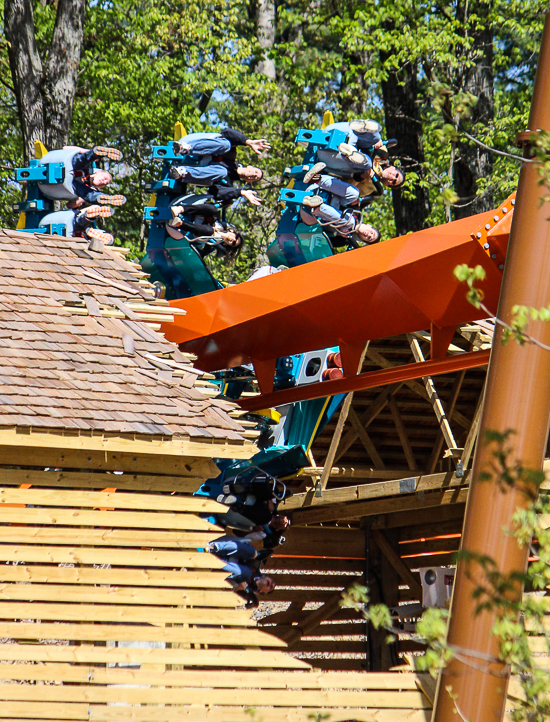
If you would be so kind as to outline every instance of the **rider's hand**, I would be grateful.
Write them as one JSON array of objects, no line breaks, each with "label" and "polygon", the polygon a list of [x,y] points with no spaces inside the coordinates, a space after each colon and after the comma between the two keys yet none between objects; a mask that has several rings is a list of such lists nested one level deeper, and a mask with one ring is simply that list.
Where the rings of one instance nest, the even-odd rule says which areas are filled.
[{"label": "rider's hand", "polygon": [[255,139],[257,140],[247,139],[246,144],[258,155],[260,155],[262,151],[268,151],[271,147],[269,142],[265,139]]},{"label": "rider's hand", "polygon": [[241,190],[241,196],[248,200],[252,205],[257,206],[261,206],[261,200],[257,196],[255,191],[251,190]]}]

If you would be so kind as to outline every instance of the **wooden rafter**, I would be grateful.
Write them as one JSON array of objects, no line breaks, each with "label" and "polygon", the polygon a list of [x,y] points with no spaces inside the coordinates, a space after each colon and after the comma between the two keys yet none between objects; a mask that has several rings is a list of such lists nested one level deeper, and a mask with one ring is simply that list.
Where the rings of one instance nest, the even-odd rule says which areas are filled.
[{"label": "wooden rafter", "polygon": [[393,548],[382,531],[374,529],[371,530],[372,538],[405,584],[409,585],[411,592],[420,599],[422,598],[422,588],[418,579],[405,564],[397,553]]},{"label": "wooden rafter", "polygon": [[[336,426],[325,462],[322,474],[317,486],[321,493],[327,486],[331,471],[348,415],[350,411],[354,393],[350,392],[346,396],[342,405]],[[357,372],[361,371],[366,352],[370,343],[367,341],[362,352],[358,365]]]},{"label": "wooden rafter", "polygon": [[[428,398],[433,408],[441,430],[449,451],[452,452],[457,448],[456,442],[445,411],[435,387],[432,377],[426,376],[423,380]],[[425,359],[418,340],[408,333],[407,337],[416,362],[420,363],[426,360]]]},{"label": "wooden rafter", "polygon": [[417,468],[416,462],[408,436],[407,432],[399,411],[395,398],[392,394],[389,398],[389,408],[401,442],[405,455],[409,469],[414,470]]}]

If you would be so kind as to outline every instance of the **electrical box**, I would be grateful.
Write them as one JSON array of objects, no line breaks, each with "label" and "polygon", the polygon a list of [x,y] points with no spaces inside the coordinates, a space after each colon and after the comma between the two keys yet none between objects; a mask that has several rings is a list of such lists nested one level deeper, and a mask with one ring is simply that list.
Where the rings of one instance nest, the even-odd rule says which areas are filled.
[{"label": "electrical box", "polygon": [[427,567],[419,569],[421,579],[423,595],[423,604],[424,608],[431,607],[445,608],[448,607],[454,581],[455,573],[456,569],[445,567]]}]

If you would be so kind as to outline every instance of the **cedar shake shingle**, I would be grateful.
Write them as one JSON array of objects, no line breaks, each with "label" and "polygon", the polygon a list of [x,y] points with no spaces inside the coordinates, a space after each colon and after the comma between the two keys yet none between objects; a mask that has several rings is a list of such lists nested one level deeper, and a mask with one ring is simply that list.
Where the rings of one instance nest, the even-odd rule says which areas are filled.
[{"label": "cedar shake shingle", "polygon": [[98,253],[88,249],[88,242],[84,239],[0,230],[0,426],[33,426],[156,435],[183,435],[195,438],[242,440],[242,427],[226,413],[232,408],[227,402],[207,399],[194,385],[200,376],[187,357],[140,318],[140,313],[149,313],[135,304],[147,304],[169,316],[171,308],[154,301],[152,287],[143,283],[144,275],[112,248]]}]

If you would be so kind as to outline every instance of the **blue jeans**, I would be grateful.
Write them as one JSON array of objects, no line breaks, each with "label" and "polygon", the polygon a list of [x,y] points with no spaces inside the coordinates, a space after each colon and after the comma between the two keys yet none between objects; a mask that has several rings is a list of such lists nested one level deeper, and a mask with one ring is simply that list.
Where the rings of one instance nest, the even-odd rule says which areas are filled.
[{"label": "blue jeans", "polygon": [[249,560],[256,558],[256,551],[254,547],[247,542],[242,541],[237,538],[227,537],[222,537],[211,544],[211,552],[222,559]]},{"label": "blue jeans", "polygon": [[326,225],[330,225],[341,234],[346,235],[354,231],[357,224],[354,216],[350,214],[343,214],[338,210],[327,204],[323,203],[322,205],[316,208],[312,208],[301,206],[300,213],[302,220],[308,225],[313,225],[319,221]]},{"label": "blue jeans", "polygon": [[365,163],[355,163],[337,151],[324,149],[319,149],[317,153],[318,160],[325,163],[328,171],[345,177],[357,172],[365,173],[372,168],[372,161],[367,155],[365,158]]},{"label": "blue jeans", "polygon": [[192,183],[199,186],[209,186],[218,182],[227,177],[229,171],[225,165],[219,164],[213,164],[202,166],[188,166],[182,165],[176,167],[181,176],[182,183]]},{"label": "blue jeans", "polygon": [[358,188],[351,184],[328,175],[322,175],[320,180],[316,183],[308,187],[307,190],[314,190],[319,189],[330,193],[332,197],[331,201],[331,205],[342,205],[346,206],[351,205],[357,202],[360,196]]},{"label": "blue jeans", "polygon": [[361,150],[370,150],[377,142],[381,140],[381,136],[380,132],[371,132],[357,133],[351,130],[348,121],[331,124],[325,128],[325,131],[336,129],[340,130],[348,134],[348,143],[356,147]]},{"label": "blue jeans", "polygon": [[184,136],[180,142],[188,144],[191,148],[191,154],[200,156],[207,155],[211,156],[222,155],[230,151],[231,147],[231,142],[218,133],[194,133]]}]

